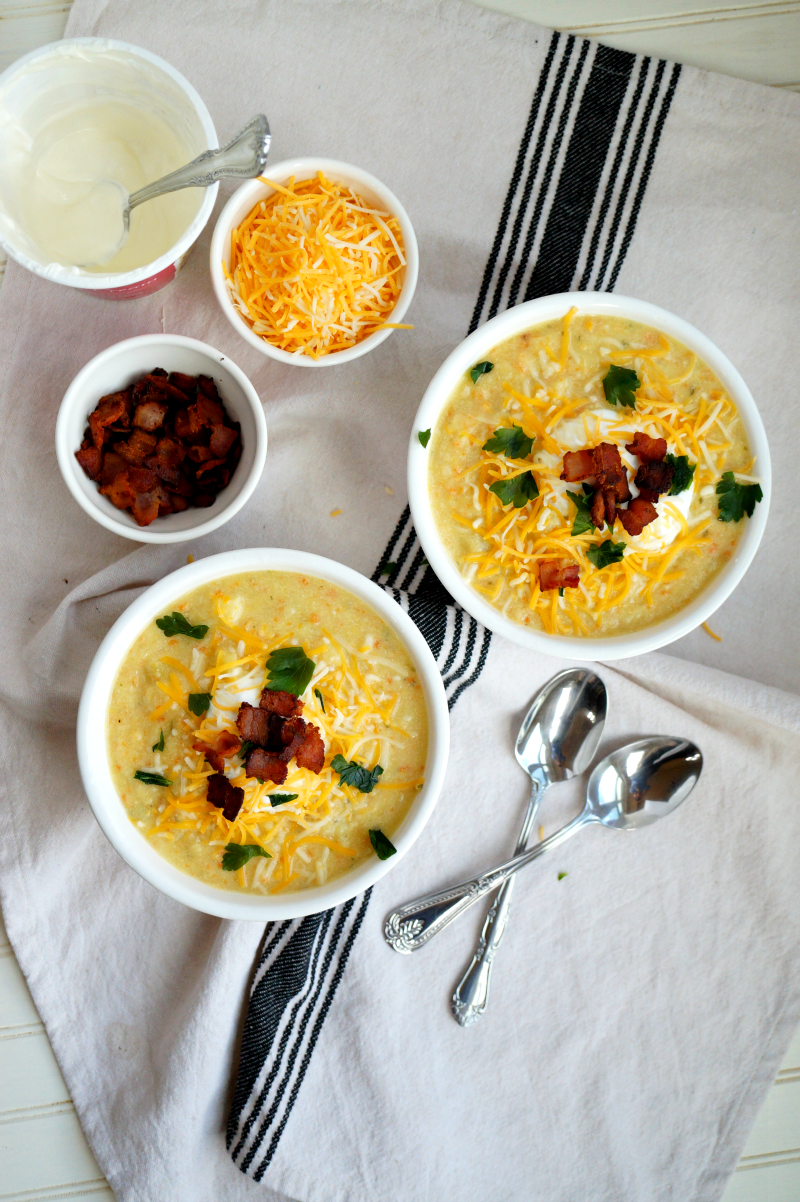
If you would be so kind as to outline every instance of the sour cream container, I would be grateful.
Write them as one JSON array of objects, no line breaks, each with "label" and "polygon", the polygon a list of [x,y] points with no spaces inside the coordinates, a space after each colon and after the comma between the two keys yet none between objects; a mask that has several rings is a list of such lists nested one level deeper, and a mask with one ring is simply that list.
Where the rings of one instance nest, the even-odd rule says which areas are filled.
[{"label": "sour cream container", "polygon": [[[219,144],[213,122],[200,96],[182,75],[166,61],[135,45],[104,38],[75,38],[47,45],[16,61],[0,78],[0,243],[11,258],[41,277],[110,300],[132,299],[158,291],[173,280],[210,217],[219,185],[202,190],[188,189],[182,196],[183,215],[172,224],[167,242],[150,261],[126,270],[89,269],[56,262],[34,239],[26,222],[24,185],[30,180],[30,147],[43,142],[42,153],[46,153],[52,115],[95,104],[141,114],[168,127],[185,153],[182,163]],[[177,161],[167,169],[183,165]]]}]

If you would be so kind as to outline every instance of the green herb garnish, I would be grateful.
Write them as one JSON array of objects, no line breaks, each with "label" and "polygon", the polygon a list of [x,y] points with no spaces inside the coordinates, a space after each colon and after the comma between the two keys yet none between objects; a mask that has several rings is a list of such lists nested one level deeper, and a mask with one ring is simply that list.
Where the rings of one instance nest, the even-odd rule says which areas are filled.
[{"label": "green herb garnish", "polygon": [[201,716],[209,709],[213,696],[209,693],[190,693],[188,696],[188,705],[190,712],[197,716]]},{"label": "green herb garnish", "polygon": [[156,624],[167,637],[182,634],[198,640],[204,638],[208,630],[208,625],[192,625],[180,611],[174,611],[170,614],[156,620]]},{"label": "green herb garnish", "polygon": [[158,742],[151,746],[151,750],[154,752],[160,752],[165,750],[165,742],[164,738],[163,729],[160,729],[160,736]]},{"label": "green herb garnish", "polygon": [[511,504],[518,510],[540,494],[531,470],[515,476],[497,481],[491,485],[489,491],[496,495],[504,506]]},{"label": "green herb garnish", "polygon": [[375,829],[369,829],[369,837],[378,859],[385,860],[396,853],[396,849],[389,839],[384,835],[382,831]]},{"label": "green herb garnish", "polygon": [[268,795],[268,799],[273,807],[296,800],[299,795],[290,793],[273,793]]},{"label": "green herb garnish", "polygon": [[568,873],[564,871],[565,872],[560,872],[557,879],[560,881],[565,878],[568,874]]},{"label": "green herb garnish", "polygon": [[379,573],[380,576],[388,576],[396,569],[397,565],[395,562],[391,561],[386,563]]},{"label": "green herb garnish", "polygon": [[587,555],[596,568],[601,569],[622,560],[626,547],[624,542],[615,543],[608,539],[598,545],[590,546],[587,550]]},{"label": "green herb garnish", "polygon": [[476,384],[479,378],[483,375],[492,371],[494,367],[494,363],[487,361],[482,361],[471,368],[469,374],[473,383]]},{"label": "green herb garnish", "polygon": [[558,593],[559,597],[563,597],[564,595],[564,590],[563,586],[558,588]]},{"label": "green herb garnish", "polygon": [[423,448],[426,448],[430,439],[431,435],[431,430],[430,428],[424,431],[418,431],[418,439]]},{"label": "green herb garnish", "polygon": [[603,381],[604,392],[607,400],[610,404],[635,408],[635,391],[641,387],[641,383],[635,370],[615,365],[611,365]]},{"label": "green herb garnish", "polygon": [[762,488],[757,484],[743,484],[736,482],[733,471],[728,471],[723,474],[716,487],[716,492],[719,497],[718,507],[719,513],[719,520],[725,522],[740,521],[745,513],[751,518],[756,504],[763,499]]},{"label": "green herb garnish", "polygon": [[326,710],[323,697],[319,688],[315,688],[314,693],[317,698],[324,714]]},{"label": "green herb garnish", "polygon": [[668,453],[665,458],[666,462],[672,464],[674,470],[671,486],[667,495],[673,496],[681,493],[691,486],[693,478],[697,465],[689,463],[688,456],[684,455],[678,456]]},{"label": "green herb garnish", "polygon": [[533,444],[533,440],[527,436],[521,426],[515,424],[510,427],[499,427],[481,448],[493,453],[502,454],[511,459],[524,459],[530,454]]},{"label": "green herb garnish", "polygon": [[257,745],[251,741],[245,740],[242,744],[238,753],[238,754],[242,760],[246,760],[248,755]]},{"label": "green herb garnish", "polygon": [[227,871],[235,871],[242,867],[254,857],[272,858],[270,854],[259,845],[253,844],[241,844],[228,843],[222,858],[222,870]]},{"label": "green herb garnish", "polygon": [[573,536],[579,535],[593,530],[596,528],[591,518],[591,504],[594,493],[591,489],[587,491],[584,485],[585,490],[584,495],[567,491],[567,495],[573,502],[577,509],[571,532]]},{"label": "green herb garnish", "polygon": [[351,785],[359,791],[366,794],[372,792],[377,782],[378,777],[383,774],[383,769],[379,764],[370,770],[353,760],[348,762],[342,754],[336,754],[331,763],[332,768],[340,774],[340,783]]},{"label": "green herb garnish", "polygon": [[149,785],[154,785],[162,787],[170,787],[173,782],[162,775],[145,771],[137,770],[134,774],[134,779]]},{"label": "green herb garnish", "polygon": [[303,648],[298,646],[279,649],[271,653],[266,664],[268,675],[267,688],[288,692],[296,696],[301,696],[308,686],[313,675],[315,664],[306,654]]}]

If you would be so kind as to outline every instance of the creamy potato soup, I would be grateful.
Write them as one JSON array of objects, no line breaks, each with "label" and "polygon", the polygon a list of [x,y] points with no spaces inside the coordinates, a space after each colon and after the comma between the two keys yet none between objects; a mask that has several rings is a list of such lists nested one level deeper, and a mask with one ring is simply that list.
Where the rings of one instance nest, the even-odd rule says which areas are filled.
[{"label": "creamy potato soup", "polygon": [[501,343],[464,375],[443,408],[430,438],[428,484],[432,511],[442,540],[465,580],[508,619],[551,634],[598,637],[629,633],[661,622],[691,601],[729,560],[745,523],[761,497],[758,474],[737,409],[718,378],[692,351],[657,330],[618,316],[578,315],[573,308],[563,318],[534,327]]},{"label": "creamy potato soup", "polygon": [[108,751],[113,781],[131,820],[161,855],[184,871],[216,887],[266,894],[324,884],[375,854],[384,859],[394,852],[391,839],[424,781],[428,737],[426,706],[416,669],[402,642],[376,611],[344,589],[321,579],[289,572],[257,571],[224,578],[182,596],[144,629],[128,651],[113,687],[108,714]]}]

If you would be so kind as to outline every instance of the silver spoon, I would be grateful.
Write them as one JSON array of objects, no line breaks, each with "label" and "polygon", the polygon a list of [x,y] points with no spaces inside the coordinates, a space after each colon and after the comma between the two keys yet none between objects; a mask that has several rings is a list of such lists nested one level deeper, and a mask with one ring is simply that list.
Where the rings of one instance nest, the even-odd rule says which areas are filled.
[{"label": "silver spoon", "polygon": [[652,736],[626,746],[606,757],[594,769],[588,782],[586,803],[583,812],[547,839],[476,878],[408,903],[388,915],[384,927],[385,940],[398,952],[408,953],[419,949],[476,901],[501,885],[517,871],[588,824],[598,822],[618,830],[636,829],[671,813],[689,794],[699,778],[703,762],[700,750],[689,740]]},{"label": "silver spoon", "polygon": [[[580,667],[558,673],[538,691],[523,721],[516,741],[515,754],[520,765],[531,777],[530,798],[515,850],[515,855],[525,849],[544,792],[551,784],[582,774],[589,766],[597,750],[606,718],[607,696],[603,681],[594,673]],[[493,960],[504,934],[515,879],[511,876],[501,887],[487,916],[473,957],[453,995],[451,1006],[454,1017],[464,1027],[480,1018],[487,1004]]]},{"label": "silver spoon", "polygon": [[[106,262],[119,252],[129,233],[131,211],[136,207],[159,196],[189,187],[207,187],[224,177],[253,178],[261,174],[266,166],[271,141],[271,137],[267,116],[258,113],[225,147],[206,151],[184,166],[128,195],[122,185],[113,182],[125,198],[122,213],[123,233],[114,250],[104,256],[102,261],[91,265],[96,266]],[[104,187],[111,181],[104,181]]]}]

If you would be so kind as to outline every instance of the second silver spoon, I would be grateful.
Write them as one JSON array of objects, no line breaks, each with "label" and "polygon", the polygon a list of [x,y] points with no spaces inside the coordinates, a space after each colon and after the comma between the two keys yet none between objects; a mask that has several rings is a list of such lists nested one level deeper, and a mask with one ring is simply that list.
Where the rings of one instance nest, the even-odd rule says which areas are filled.
[{"label": "second silver spoon", "polygon": [[[515,850],[516,855],[526,847],[544,792],[551,784],[582,774],[589,766],[597,750],[606,718],[607,696],[603,682],[595,673],[583,668],[572,668],[557,674],[539,690],[523,720],[515,747],[516,760],[532,779],[530,799]],[[488,999],[493,960],[504,934],[515,879],[511,876],[500,889],[484,923],[475,953],[453,995],[451,1006],[454,1017],[463,1027],[474,1023],[484,1012]]]}]

